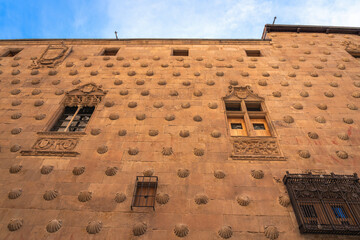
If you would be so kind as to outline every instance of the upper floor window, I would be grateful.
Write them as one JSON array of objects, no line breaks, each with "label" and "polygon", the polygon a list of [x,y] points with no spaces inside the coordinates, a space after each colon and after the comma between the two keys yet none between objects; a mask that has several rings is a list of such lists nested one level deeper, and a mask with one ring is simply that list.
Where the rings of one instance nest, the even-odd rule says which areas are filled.
[{"label": "upper floor window", "polygon": [[60,117],[59,117],[57,121],[53,126],[50,131],[67,132],[71,132],[84,131],[86,126],[90,120],[91,116],[94,111],[95,107],[81,107],[83,106],[70,107],[66,106]]},{"label": "upper floor window", "polygon": [[100,55],[103,56],[116,56],[117,52],[118,54],[119,48],[107,48],[103,49],[103,50]]},{"label": "upper floor window", "polygon": [[262,55],[261,56],[261,51],[259,50],[245,50],[247,56],[250,57],[261,57]]},{"label": "upper floor window", "polygon": [[172,52],[172,56],[189,56],[189,50],[187,49],[173,49]]},{"label": "upper floor window", "polygon": [[2,57],[13,57],[15,56],[23,50],[24,49],[18,48],[12,48],[14,49],[9,49],[3,53]]},{"label": "upper floor window", "polygon": [[131,209],[133,209],[133,207],[151,207],[155,210],[155,200],[158,183],[158,177],[156,176],[137,176],[132,200]]},{"label": "upper floor window", "polygon": [[299,226],[300,233],[315,233],[356,235],[360,235],[360,186],[357,174],[351,175],[337,175],[333,174],[329,175],[296,174],[291,174],[287,173],[284,177],[283,181],[286,186]]}]

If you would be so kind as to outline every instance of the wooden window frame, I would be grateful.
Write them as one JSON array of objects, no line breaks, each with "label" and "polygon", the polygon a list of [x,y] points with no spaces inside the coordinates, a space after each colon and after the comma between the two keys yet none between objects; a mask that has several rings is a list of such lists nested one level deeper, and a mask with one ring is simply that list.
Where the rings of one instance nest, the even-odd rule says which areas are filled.
[{"label": "wooden window frame", "polygon": [[[154,211],[155,209],[155,201],[158,183],[158,177],[156,176],[137,176],[136,179],[133,195],[131,206],[131,210],[133,210],[133,207],[152,207]],[[145,191],[145,195],[141,193],[144,193],[140,190],[142,189]]]}]

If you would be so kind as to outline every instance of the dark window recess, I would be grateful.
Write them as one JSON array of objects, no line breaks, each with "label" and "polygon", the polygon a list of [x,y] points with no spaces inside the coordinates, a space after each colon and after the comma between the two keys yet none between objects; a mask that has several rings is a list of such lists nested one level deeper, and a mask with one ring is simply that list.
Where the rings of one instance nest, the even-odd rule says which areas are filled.
[{"label": "dark window recess", "polygon": [[186,49],[180,50],[175,50],[175,48],[172,52],[172,55],[175,56],[189,56],[189,50],[184,50]]},{"label": "dark window recess", "polygon": [[245,50],[247,56],[250,57],[261,57],[261,53],[260,50]]},{"label": "dark window recess", "polygon": [[116,56],[117,52],[118,54],[119,48],[108,48],[104,49],[104,50],[101,55],[104,56]]},{"label": "dark window recess", "polygon": [[152,207],[155,211],[155,202],[156,192],[158,184],[158,177],[156,176],[147,177],[143,176],[137,176],[136,179],[135,187],[131,206],[131,210],[135,207]]},{"label": "dark window recess", "polygon": [[262,103],[251,103],[247,102],[245,103],[246,105],[247,111],[262,111],[261,104]]},{"label": "dark window recess", "polygon": [[50,131],[67,132],[73,132],[84,131],[85,128],[95,108],[96,107],[65,107],[64,111],[63,112],[54,125],[51,129]]},{"label": "dark window recess", "polygon": [[359,179],[356,173],[353,175],[337,175],[333,174],[329,175],[296,174],[291,174],[287,173],[284,177],[283,181],[286,186],[299,226],[300,232],[305,233],[339,234],[342,235],[360,235],[360,188]]},{"label": "dark window recess", "polygon": [[254,130],[265,130],[265,125],[263,124],[254,123],[253,126]]},{"label": "dark window recess", "polygon": [[242,124],[240,123],[231,123],[231,129],[243,129]]},{"label": "dark window recess", "polygon": [[7,51],[1,56],[4,57],[13,57],[22,51],[22,49],[11,49]]},{"label": "dark window recess", "polygon": [[241,104],[239,103],[225,103],[226,111],[241,111]]}]

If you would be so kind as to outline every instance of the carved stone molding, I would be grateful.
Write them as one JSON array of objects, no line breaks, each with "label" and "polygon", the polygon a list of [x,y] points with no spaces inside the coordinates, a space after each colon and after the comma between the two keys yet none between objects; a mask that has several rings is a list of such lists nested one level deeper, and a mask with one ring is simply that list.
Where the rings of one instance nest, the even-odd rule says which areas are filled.
[{"label": "carved stone molding", "polygon": [[66,92],[65,100],[64,101],[64,105],[69,107],[82,105],[80,106],[86,106],[90,107],[95,106],[99,103],[100,103],[103,98],[107,92],[103,90],[101,85],[99,85],[99,86],[94,83],[89,83],[84,85],[83,85],[76,88],[70,91]]},{"label": "carved stone molding", "polygon": [[254,93],[250,86],[246,85],[248,86],[243,86],[237,87],[229,86],[229,91],[227,95],[222,99],[226,100],[240,100],[242,99],[260,101],[264,101],[264,98],[261,97]]},{"label": "carved stone molding", "polygon": [[277,141],[276,138],[270,137],[264,138],[254,137],[256,138],[250,137],[231,137],[232,144],[233,148],[231,158],[235,160],[259,160],[278,161],[282,161],[287,160],[282,154]]},{"label": "carved stone molding", "polygon": [[21,151],[21,155],[26,156],[63,156],[74,157],[78,155],[80,153],[73,151],[76,147],[80,139],[76,138],[71,138],[67,137],[63,138],[59,137],[43,137],[38,139],[35,143],[32,148],[32,150],[25,151]]},{"label": "carved stone molding", "polygon": [[44,67],[53,68],[59,64],[71,53],[72,49],[72,47],[70,47],[66,46],[63,42],[61,44],[55,45],[49,45],[47,48],[38,60],[33,60],[32,64],[29,68],[33,69],[37,69],[41,67]]},{"label": "carved stone molding", "polygon": [[343,41],[341,45],[345,46],[345,50],[351,54],[360,55],[360,45],[354,43],[350,41]]}]

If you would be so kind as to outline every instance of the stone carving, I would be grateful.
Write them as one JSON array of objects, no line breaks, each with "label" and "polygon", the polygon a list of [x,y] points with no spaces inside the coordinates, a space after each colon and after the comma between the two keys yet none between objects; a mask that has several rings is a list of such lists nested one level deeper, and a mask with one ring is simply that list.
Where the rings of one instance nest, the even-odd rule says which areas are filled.
[{"label": "stone carving", "polygon": [[248,67],[249,68],[253,69],[257,67],[256,66],[255,64],[249,64]]},{"label": "stone carving", "polygon": [[119,56],[115,59],[119,61],[125,60],[124,59],[124,57]]},{"label": "stone carving", "polygon": [[310,94],[306,91],[301,91],[300,94],[300,96],[304,97],[308,97],[309,95]]},{"label": "stone carving", "polygon": [[281,86],[289,86],[289,83],[286,81],[281,81],[280,85],[281,83]]},{"label": "stone carving", "polygon": [[190,175],[190,171],[187,169],[182,168],[178,169],[177,173],[178,177],[183,178],[185,178],[189,176]]},{"label": "stone carving", "polygon": [[185,138],[190,136],[190,134],[188,130],[181,130],[179,134],[181,137]]},{"label": "stone carving", "polygon": [[70,76],[74,76],[78,74],[78,71],[76,69],[72,69],[69,73]]},{"label": "stone carving", "polygon": [[20,65],[18,62],[15,62],[11,64],[11,67],[16,67]]},{"label": "stone carving", "polygon": [[349,137],[347,133],[339,133],[338,136],[339,139],[344,140],[349,140]]},{"label": "stone carving", "polygon": [[40,83],[40,79],[33,79],[31,82],[32,85],[36,85]]},{"label": "stone carving", "polygon": [[161,64],[161,67],[166,68],[170,65],[167,64]]},{"label": "stone carving", "polygon": [[134,147],[136,148],[129,148],[128,150],[128,154],[131,155],[137,155],[139,152],[138,148]]},{"label": "stone carving", "polygon": [[18,79],[13,79],[11,82],[11,84],[15,85],[20,83],[20,80]]},{"label": "stone carving", "polygon": [[286,59],[282,57],[280,58],[279,59],[280,62],[285,62],[286,60]]},{"label": "stone carving", "polygon": [[195,156],[203,156],[205,151],[203,150],[205,149],[198,148],[194,148],[193,152]]},{"label": "stone carving", "polygon": [[98,71],[91,71],[90,74],[91,76],[95,76],[98,75]]},{"label": "stone carving", "polygon": [[288,76],[293,78],[296,77],[296,73],[292,72],[288,74]]},{"label": "stone carving", "polygon": [[10,152],[18,152],[21,148],[21,146],[17,144],[15,144],[10,147]]},{"label": "stone carving", "polygon": [[178,237],[186,237],[188,235],[189,231],[189,229],[187,225],[185,224],[176,224],[174,230],[174,234]]},{"label": "stone carving", "polygon": [[60,82],[60,80],[53,80],[52,83],[54,85],[58,85]]},{"label": "stone carving", "polygon": [[104,55],[103,60],[106,61],[110,60],[110,57],[109,56],[105,56]]},{"label": "stone carving", "polygon": [[360,92],[358,91],[352,93],[352,97],[356,98],[360,98]]},{"label": "stone carving", "polygon": [[198,72],[194,72],[194,76],[198,77],[198,76],[202,75]]},{"label": "stone carving", "polygon": [[290,205],[290,200],[289,196],[285,195],[280,195],[282,196],[279,196],[278,200],[280,205],[284,207],[286,207]]},{"label": "stone carving", "polygon": [[92,192],[87,191],[84,191],[80,192],[78,196],[78,200],[81,202],[86,202],[91,200],[92,198]]},{"label": "stone carving", "polygon": [[258,81],[258,85],[263,86],[267,86],[267,81],[263,79],[262,79]]},{"label": "stone carving", "polygon": [[14,89],[10,91],[11,95],[17,95],[22,91],[19,89]]},{"label": "stone carving", "polygon": [[55,45],[49,45],[42,55],[40,57],[38,60],[33,60],[33,64],[29,67],[33,69],[39,69],[37,68],[44,67],[53,68],[65,60],[66,57],[71,53],[72,49],[72,47],[70,47],[66,46],[63,42],[61,44]]},{"label": "stone carving", "polygon": [[330,98],[334,97],[334,93],[330,92],[332,91],[326,91],[328,92],[324,92],[324,94],[325,96]]},{"label": "stone carving", "polygon": [[104,106],[109,108],[110,107],[114,106],[115,104],[115,102],[113,101],[108,101],[106,102],[105,102]]},{"label": "stone carving", "polygon": [[152,105],[156,108],[160,108],[164,106],[165,105],[161,102],[156,102]]},{"label": "stone carving", "polygon": [[119,94],[123,96],[128,95],[128,90],[122,90],[118,93],[121,93]]},{"label": "stone carving", "polygon": [[49,222],[46,227],[47,232],[52,233],[56,232],[57,231],[61,228],[62,224],[62,221],[60,220],[54,219],[50,221]]},{"label": "stone carving", "polygon": [[[206,84],[209,86],[211,86],[215,85],[215,82],[212,80],[207,80]],[[359,83],[359,85],[360,85],[360,84]]]},{"label": "stone carving", "polygon": [[197,122],[201,122],[202,121],[202,117],[198,115],[195,115],[193,118],[193,120]]},{"label": "stone carving", "polygon": [[165,156],[169,156],[173,154],[173,151],[171,147],[163,147],[162,154]]},{"label": "stone carving", "polygon": [[110,68],[114,66],[114,64],[112,63],[108,63],[107,62],[106,67]]},{"label": "stone carving", "polygon": [[14,174],[15,174],[21,171],[22,167],[22,165],[16,164],[14,165],[12,165],[9,169],[9,173]]},{"label": "stone carving", "polygon": [[319,137],[317,133],[315,132],[308,132],[308,134],[309,138],[314,139],[318,139]]},{"label": "stone carving", "polygon": [[46,201],[50,201],[54,199],[58,196],[58,191],[54,190],[48,190],[44,193],[43,197]]},{"label": "stone carving", "polygon": [[208,106],[210,109],[216,109],[218,106],[219,105],[215,102],[211,103],[209,103]]},{"label": "stone carving", "polygon": [[150,130],[149,131],[149,136],[157,136],[159,132],[158,130],[152,129]]},{"label": "stone carving", "polygon": [[281,97],[281,92],[280,91],[276,91],[271,94],[275,97]]},{"label": "stone carving", "polygon": [[36,69],[34,70],[33,70],[29,73],[32,75],[38,75],[39,71]]},{"label": "stone carving", "polygon": [[319,123],[326,123],[326,119],[322,116],[317,116],[316,118],[315,116],[315,121]]},{"label": "stone carving", "polygon": [[262,75],[264,77],[269,77],[271,75],[267,72],[263,72]]},{"label": "stone carving", "polygon": [[343,122],[347,124],[353,124],[354,122],[352,118],[343,118]]},{"label": "stone carving", "polygon": [[159,82],[158,80],[158,85],[163,86],[164,86],[168,83],[164,80],[160,80]]},{"label": "stone carving", "polygon": [[216,130],[214,130],[213,132],[212,130],[211,136],[215,138],[219,138],[221,136],[221,132]]},{"label": "stone carving", "polygon": [[279,232],[275,226],[265,226],[264,231],[265,236],[271,240],[277,239],[279,236]]},{"label": "stone carving", "polygon": [[137,120],[141,121],[145,119],[146,117],[146,115],[144,114],[137,114],[136,117]]},{"label": "stone carving", "polygon": [[303,105],[300,103],[296,103],[292,105],[294,109],[300,110],[303,109]]},{"label": "stone carving", "polygon": [[46,175],[50,173],[51,173],[54,168],[54,166],[50,165],[43,165],[40,170],[41,174]]},{"label": "stone carving", "polygon": [[179,72],[173,72],[173,76],[177,77],[181,75],[181,73]]},{"label": "stone carving", "polygon": [[360,88],[360,81],[356,81],[352,83],[355,85],[353,86]]},{"label": "stone carving", "polygon": [[114,113],[112,113],[109,115],[109,119],[111,120],[115,120],[119,119],[119,115]]},{"label": "stone carving", "polygon": [[73,90],[66,92],[65,100],[64,101],[64,105],[69,107],[76,106],[82,106],[91,107],[95,106],[100,103],[103,98],[107,92],[107,91],[102,90],[101,85],[99,85],[99,86],[94,83],[89,83],[78,87]]},{"label": "stone carving", "polygon": [[22,189],[20,188],[14,188],[16,189],[12,189],[8,194],[8,198],[11,199],[15,199],[21,196],[22,193]]},{"label": "stone carving", "polygon": [[133,235],[136,236],[140,236],[144,234],[145,234],[145,233],[147,229],[147,224],[143,222],[140,222],[136,223],[133,227]]},{"label": "stone carving", "polygon": [[287,123],[289,123],[289,124],[294,122],[294,120],[292,116],[287,115],[283,117],[283,121]]},{"label": "stone carving", "polygon": [[283,157],[278,145],[276,138],[250,138],[235,137],[231,138],[233,147],[233,151],[231,157],[236,160],[276,160],[285,160],[285,157]]},{"label": "stone carving", "polygon": [[199,90],[195,90],[193,94],[194,96],[198,97],[202,96],[202,92]]},{"label": "stone carving", "polygon": [[35,89],[32,91],[32,95],[39,95],[41,92],[41,90],[39,89]]},{"label": "stone carving", "polygon": [[264,176],[264,172],[261,170],[251,170],[251,176],[256,179],[262,179]]},{"label": "stone carving", "polygon": [[162,205],[166,204],[167,202],[168,204],[169,199],[170,199],[168,194],[164,193],[159,193],[156,195],[156,199],[157,203],[161,204]]},{"label": "stone carving", "polygon": [[116,193],[115,198],[116,199],[114,199],[116,203],[121,203],[125,201],[126,199],[126,195],[123,193]]},{"label": "stone carving", "polygon": [[85,167],[83,166],[81,167],[74,167],[72,173],[76,176],[78,176],[84,173],[85,171]]},{"label": "stone carving", "polygon": [[127,134],[127,130],[123,129],[121,130],[119,130],[118,135],[121,136],[125,136]]},{"label": "stone carving", "polygon": [[327,110],[327,105],[322,103],[320,104],[315,105],[321,110]]},{"label": "stone carving", "polygon": [[60,95],[64,94],[64,90],[60,89],[58,89],[55,91],[55,95]]},{"label": "stone carving", "polygon": [[39,114],[34,117],[36,121],[37,120],[43,120],[46,116],[46,114]]},{"label": "stone carving", "polygon": [[117,174],[118,168],[116,167],[107,167],[106,171],[105,172],[106,175],[108,176],[112,176],[116,175],[116,172]]},{"label": "stone carving", "polygon": [[9,221],[7,228],[8,226],[9,231],[15,231],[21,228],[23,224],[23,219],[11,219],[10,222]]},{"label": "stone carving", "polygon": [[170,121],[176,120],[175,119],[175,115],[171,114],[167,114],[165,117],[165,120]]},{"label": "stone carving", "polygon": [[220,179],[221,179],[225,178],[226,174],[221,170],[215,170],[214,173],[215,178]]},{"label": "stone carving", "polygon": [[153,76],[154,74],[154,72],[150,70],[146,72],[146,75],[149,76]]},{"label": "stone carving", "polygon": [[34,106],[37,107],[41,106],[45,103],[44,102],[43,100],[37,100],[34,102]]},{"label": "stone carving", "polygon": [[129,108],[133,108],[137,107],[137,102],[129,102],[128,105]]},{"label": "stone carving", "polygon": [[148,96],[150,92],[148,91],[150,90],[143,90],[142,92],[141,90],[141,95],[144,96]]},{"label": "stone carving", "polygon": [[301,158],[310,158],[310,156],[311,156],[309,151],[307,150],[299,150],[298,153]]},{"label": "stone carving", "polygon": [[16,75],[20,74],[20,70],[16,69],[12,70],[11,74],[15,76]]},{"label": "stone carving", "polygon": [[91,129],[91,135],[94,135],[95,136],[100,134],[101,133],[101,129],[97,128],[93,129]]},{"label": "stone carving", "polygon": [[224,76],[224,72],[216,72],[216,76],[220,77]]},{"label": "stone carving", "polygon": [[224,239],[228,239],[232,237],[233,232],[231,227],[229,226],[223,226],[218,232],[219,236]]},{"label": "stone carving", "polygon": [[169,96],[178,96],[178,92],[175,90],[171,90],[169,94],[171,95]]},{"label": "stone carving", "polygon": [[128,74],[128,76],[135,76],[136,74],[136,72],[134,71],[130,71],[126,74]]},{"label": "stone carving", "polygon": [[348,156],[347,152],[343,151],[336,151],[336,155],[340,158],[343,159],[347,159],[348,157]]},{"label": "stone carving", "polygon": [[181,107],[185,109],[190,108],[191,104],[188,102],[184,103],[183,104],[182,102]]},{"label": "stone carving", "polygon": [[159,56],[155,56],[154,55],[153,60],[157,61],[161,59],[160,58]]},{"label": "stone carving", "polygon": [[204,205],[208,203],[209,199],[206,194],[197,194],[194,199],[195,203],[199,205],[205,204]]},{"label": "stone carving", "polygon": [[347,104],[347,107],[351,110],[358,110],[358,107],[354,104]]},{"label": "stone carving", "polygon": [[123,84],[123,81],[119,79],[117,79],[114,81],[114,85],[119,85]]},{"label": "stone carving", "polygon": [[12,101],[12,106],[17,106],[21,105],[22,101],[17,99]]},{"label": "stone carving", "polygon": [[100,232],[102,228],[102,222],[100,221],[93,221],[89,222],[86,228],[86,231],[90,234],[96,234]]},{"label": "stone carving", "polygon": [[152,169],[148,169],[143,171],[143,175],[147,177],[153,176],[154,172],[154,170]]},{"label": "stone carving", "polygon": [[248,196],[244,195],[240,195],[236,197],[236,200],[240,206],[248,206],[250,202],[250,198]]},{"label": "stone carving", "polygon": [[136,85],[140,85],[138,86],[143,85],[145,84],[145,81],[142,79],[138,79],[140,80],[136,80],[136,83],[135,81]]},{"label": "stone carving", "polygon": [[79,153],[73,151],[77,145],[79,140],[78,138],[59,138],[46,137],[42,138],[39,138],[35,143],[30,151],[21,151],[22,156],[75,156],[79,154]]},{"label": "stone carving", "polygon": [[22,129],[20,128],[15,128],[11,130],[11,134],[13,135],[17,135],[17,134],[21,133]]}]

